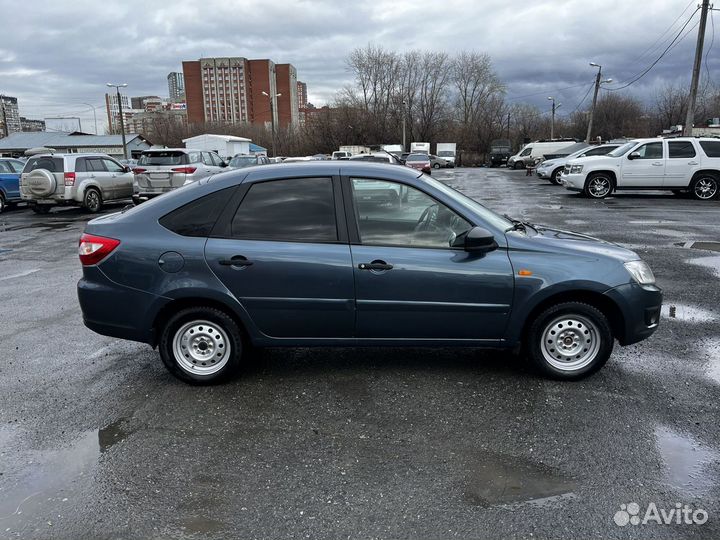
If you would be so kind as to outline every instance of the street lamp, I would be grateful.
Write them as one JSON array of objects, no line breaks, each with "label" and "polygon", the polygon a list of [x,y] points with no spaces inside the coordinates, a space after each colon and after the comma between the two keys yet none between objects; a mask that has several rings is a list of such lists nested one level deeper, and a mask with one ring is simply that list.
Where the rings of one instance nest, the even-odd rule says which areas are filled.
[{"label": "street lamp", "polygon": [[262,90],[261,94],[269,98],[270,106],[271,119],[272,139],[272,153],[274,158],[276,153],[275,148],[275,126],[274,111],[274,107],[273,103],[275,98],[282,96],[282,93],[273,94],[272,96],[266,92]]},{"label": "street lamp", "polygon": [[117,97],[119,112],[121,132],[122,138],[123,152],[123,156],[126,160],[128,158],[127,153],[126,140],[125,136],[124,121],[122,106],[122,102],[121,98],[120,89],[128,86],[127,83],[119,84],[107,83],[106,85],[112,88],[116,88],[117,93]]},{"label": "street lamp", "polygon": [[555,114],[556,110],[562,106],[562,104],[560,104],[556,105],[555,98],[551,96],[550,95],[547,99],[552,101],[552,110],[551,125],[551,129],[550,140],[554,139],[554,132]]},{"label": "street lamp", "polygon": [[608,83],[612,82],[612,79],[601,80],[601,74],[602,66],[594,62],[590,62],[590,66],[599,68],[596,77],[593,101],[590,113],[588,127],[585,141],[587,145],[590,143],[591,135],[593,124],[593,118],[600,86],[603,83]]}]

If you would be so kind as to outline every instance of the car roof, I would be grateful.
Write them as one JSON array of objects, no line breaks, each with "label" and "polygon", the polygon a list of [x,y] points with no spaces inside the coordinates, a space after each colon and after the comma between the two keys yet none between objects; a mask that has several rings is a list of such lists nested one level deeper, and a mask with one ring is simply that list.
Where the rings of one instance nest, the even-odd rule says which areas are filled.
[{"label": "car roof", "polygon": [[146,149],[142,151],[142,153],[157,152],[165,152],[169,151],[180,152],[201,152],[204,150],[189,148],[149,148],[151,149]]},{"label": "car roof", "polygon": [[[298,177],[343,175],[357,177],[382,178],[412,181],[422,175],[417,171],[408,167],[400,167],[395,164],[364,161],[354,161],[346,160],[342,161],[316,160],[314,161],[271,164],[256,168],[249,168],[245,182],[252,182],[265,180]],[[226,175],[221,173],[218,179]]]},{"label": "car roof", "polygon": [[93,152],[87,152],[83,153],[47,153],[37,154],[29,157],[29,159],[35,158],[46,157],[52,157],[59,158],[70,157],[74,158],[81,157],[108,157],[112,159],[116,159],[111,156],[105,153]]}]

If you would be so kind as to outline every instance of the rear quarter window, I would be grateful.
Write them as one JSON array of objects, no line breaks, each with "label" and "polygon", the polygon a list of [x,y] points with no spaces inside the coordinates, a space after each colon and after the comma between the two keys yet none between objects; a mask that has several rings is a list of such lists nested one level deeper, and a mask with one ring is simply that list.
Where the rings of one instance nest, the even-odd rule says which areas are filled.
[{"label": "rear quarter window", "polygon": [[208,237],[221,213],[238,186],[232,186],[204,196],[194,200],[172,211],[161,218],[159,222],[162,226],[182,236],[197,237]]},{"label": "rear quarter window", "polygon": [[43,157],[34,157],[29,159],[22,171],[26,173],[39,169],[44,169],[54,173],[59,173],[64,172],[64,163],[63,158],[41,156]]},{"label": "rear quarter window", "polygon": [[716,158],[720,157],[720,141],[701,141],[700,145],[707,157]]}]

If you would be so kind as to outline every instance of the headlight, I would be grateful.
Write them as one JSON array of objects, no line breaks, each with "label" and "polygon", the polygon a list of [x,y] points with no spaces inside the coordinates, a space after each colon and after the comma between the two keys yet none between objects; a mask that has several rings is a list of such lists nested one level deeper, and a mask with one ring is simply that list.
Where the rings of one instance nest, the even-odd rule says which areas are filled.
[{"label": "headlight", "polygon": [[625,267],[633,278],[641,285],[651,285],[655,283],[655,278],[653,273],[648,264],[645,261],[639,260],[624,263]]},{"label": "headlight", "polygon": [[581,173],[583,169],[583,165],[572,165],[570,168],[570,174],[574,174]]}]

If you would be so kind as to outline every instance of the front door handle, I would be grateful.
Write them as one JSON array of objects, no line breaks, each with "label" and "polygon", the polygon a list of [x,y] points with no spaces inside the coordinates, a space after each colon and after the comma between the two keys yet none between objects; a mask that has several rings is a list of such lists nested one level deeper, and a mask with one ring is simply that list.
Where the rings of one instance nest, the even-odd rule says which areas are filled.
[{"label": "front door handle", "polygon": [[236,255],[228,259],[223,259],[219,260],[219,264],[224,266],[239,267],[244,267],[253,265],[253,262],[249,260],[245,257],[241,255]]},{"label": "front door handle", "polygon": [[663,166],[663,163],[661,162],[653,162],[652,165],[655,166]]},{"label": "front door handle", "polygon": [[362,263],[358,264],[358,269],[363,270],[369,270],[382,271],[391,270],[393,267],[393,265],[385,263],[384,261],[374,261],[370,263]]},{"label": "front door handle", "polygon": [[700,164],[696,161],[691,161],[687,163],[689,164],[687,165],[692,165],[692,166]]}]

